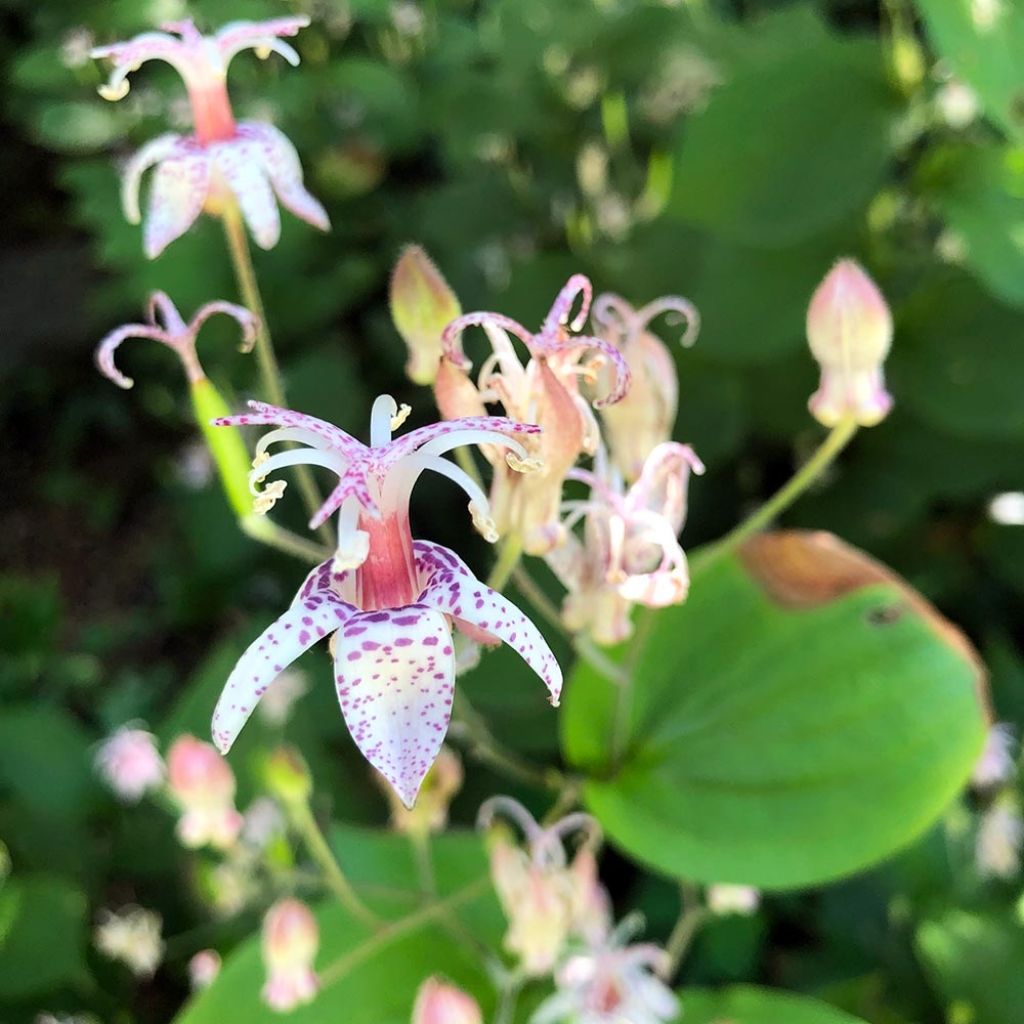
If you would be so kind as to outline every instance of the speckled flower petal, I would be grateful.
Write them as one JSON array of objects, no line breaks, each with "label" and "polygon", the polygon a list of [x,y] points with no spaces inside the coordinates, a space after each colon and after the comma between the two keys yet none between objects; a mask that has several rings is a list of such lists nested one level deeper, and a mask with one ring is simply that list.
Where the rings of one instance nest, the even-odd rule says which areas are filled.
[{"label": "speckled flower petal", "polygon": [[306,650],[348,621],[357,610],[336,596],[330,588],[330,561],[311,571],[290,608],[269,627],[244,653],[229,677],[214,712],[212,726],[213,740],[219,751],[226,754],[270,683]]},{"label": "speckled flower petal", "polygon": [[423,589],[419,599],[422,604],[428,605],[469,624],[504,642],[514,649],[543,681],[549,692],[551,705],[558,706],[562,683],[561,670],[547,643],[533,622],[512,603],[477,579],[461,559],[444,546],[425,541],[415,541],[414,547],[419,575]]},{"label": "speckled flower petal", "polygon": [[244,426],[267,425],[285,428],[292,427],[303,429],[316,435],[347,457],[352,458],[365,451],[366,446],[342,429],[328,422],[309,415],[262,402],[251,400],[247,404],[251,412],[234,415],[217,419],[214,424],[220,426]]},{"label": "speckled flower petal", "polygon": [[208,192],[210,173],[209,161],[205,155],[198,153],[162,160],[153,176],[147,213],[143,231],[143,245],[146,256],[151,259],[156,257],[173,241],[185,233],[200,215]]},{"label": "speckled flower petal", "polygon": [[278,53],[293,66],[299,65],[299,56],[291,46],[281,41],[281,36],[294,36],[303,28],[309,25],[309,17],[302,15],[291,17],[283,17],[256,22],[245,20],[233,21],[221,27],[213,38],[225,67],[232,57],[244,49],[252,48],[264,52],[264,56],[271,51]]},{"label": "speckled flower petal", "polygon": [[448,728],[454,689],[455,663],[451,631],[444,615],[420,603],[406,607],[354,614],[335,639],[335,682],[342,713],[353,739],[368,761],[386,778],[405,805],[411,808],[424,778],[436,758]]},{"label": "speckled flower petal", "polygon": [[238,138],[210,146],[212,159],[218,172],[222,175],[238,203],[244,219],[257,245],[264,249],[274,248],[280,236],[280,217],[275,197],[263,167],[259,146],[245,138]]},{"label": "speckled flower petal", "polygon": [[180,155],[184,143],[182,137],[175,133],[167,133],[153,139],[141,147],[126,163],[122,174],[121,195],[122,206],[125,217],[131,224],[138,224],[142,218],[139,196],[142,177],[149,168],[167,159]]}]

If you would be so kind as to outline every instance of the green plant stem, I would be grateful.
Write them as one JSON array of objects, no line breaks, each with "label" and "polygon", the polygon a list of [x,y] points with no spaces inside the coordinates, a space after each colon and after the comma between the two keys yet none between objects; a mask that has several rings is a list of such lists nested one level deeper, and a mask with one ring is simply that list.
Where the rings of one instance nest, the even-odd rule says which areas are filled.
[{"label": "green plant stem", "polygon": [[[225,207],[222,217],[226,240],[242,304],[258,318],[255,345],[255,353],[263,392],[269,402],[278,406],[286,407],[286,399],[279,365],[277,359],[243,221],[236,203],[230,201]],[[311,516],[320,508],[323,500],[308,466],[299,464],[295,469],[297,486]],[[318,531],[324,542],[333,548],[334,544],[331,528],[325,523]]]},{"label": "green plant stem", "polygon": [[381,922],[362,901],[340,867],[308,803],[303,801],[289,802],[288,810],[297,833],[301,836],[310,855],[323,872],[324,880],[332,892],[344,907],[371,927],[379,928]]},{"label": "green plant stem", "polygon": [[707,909],[701,905],[698,889],[686,882],[680,885],[681,910],[665,947],[668,959],[664,976],[666,981],[670,981],[675,976],[697,933],[709,916]]},{"label": "green plant stem", "polygon": [[511,976],[502,988],[494,1018],[494,1024],[510,1024],[514,1021],[516,1005],[523,986],[523,980],[517,976]]},{"label": "green plant stem", "polygon": [[414,832],[409,837],[421,890],[430,898],[437,898],[437,889],[432,856],[430,834],[423,832]]},{"label": "green plant stem", "polygon": [[308,540],[254,513],[238,520],[240,528],[245,535],[275,549],[294,556],[302,561],[315,565],[320,563],[330,556],[330,549]]},{"label": "green plant stem", "polygon": [[851,417],[843,420],[833,428],[819,447],[782,488],[754,513],[725,536],[695,558],[691,565],[691,578],[695,577],[768,525],[814,483],[831,464],[856,434],[858,425]]},{"label": "green plant stem", "polygon": [[498,557],[487,579],[487,585],[492,589],[499,592],[503,590],[519,564],[523,551],[522,541],[518,534],[512,533],[507,536],[500,546]]}]

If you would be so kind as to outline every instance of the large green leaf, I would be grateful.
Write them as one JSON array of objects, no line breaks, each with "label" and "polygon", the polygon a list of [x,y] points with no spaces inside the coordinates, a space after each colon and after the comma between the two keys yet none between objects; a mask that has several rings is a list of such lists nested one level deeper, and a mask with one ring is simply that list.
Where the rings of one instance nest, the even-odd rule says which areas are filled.
[{"label": "large green leaf", "polygon": [[[322,942],[316,963],[323,987],[313,1004],[296,1010],[288,1019],[296,1024],[343,1020],[348,1024],[407,1024],[418,985],[429,975],[440,974],[475,994],[487,1010],[493,1001],[493,989],[484,974],[473,941],[496,947],[501,940],[502,918],[490,886],[482,843],[476,835],[453,833],[439,837],[431,844],[438,895],[458,899],[447,915],[437,915],[403,931],[386,930],[374,935],[368,926],[328,899],[316,909]],[[345,826],[334,831],[334,844],[347,875],[376,910],[391,922],[403,919],[423,905],[414,858],[404,836]],[[192,999],[176,1019],[177,1024],[220,1024],[236,1020],[256,1024],[271,1024],[281,1018],[259,1001],[264,978],[258,936],[252,936],[231,954],[215,984]]]},{"label": "large green leaf", "polygon": [[[981,747],[985,728],[979,664],[963,637],[907,586],[878,564],[827,534],[795,532],[763,535],[695,576],[688,604],[661,612],[639,654],[630,688],[621,690],[586,666],[574,673],[567,690],[562,724],[566,758],[588,774],[584,797],[614,842],[630,855],[668,874],[705,882],[726,881],[776,888],[798,887],[839,877],[878,861],[913,839],[934,821],[963,784]],[[617,745],[618,763],[608,755]]]},{"label": "large green leaf", "polygon": [[738,986],[718,992],[685,989],[680,992],[686,1024],[792,1024],[864,1024],[859,1019],[817,1000],[785,992],[746,986]]}]

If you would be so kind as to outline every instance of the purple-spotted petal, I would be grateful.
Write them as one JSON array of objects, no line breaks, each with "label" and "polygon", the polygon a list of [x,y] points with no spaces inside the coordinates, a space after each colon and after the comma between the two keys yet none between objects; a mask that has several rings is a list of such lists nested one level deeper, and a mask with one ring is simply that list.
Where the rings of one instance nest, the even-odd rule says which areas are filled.
[{"label": "purple-spotted petal", "polygon": [[144,238],[143,245],[146,256],[151,259],[159,255],[168,245],[186,232],[200,215],[208,192],[210,176],[209,161],[203,153],[167,158],[159,164],[152,179],[148,209],[143,231]]},{"label": "purple-spotted petal", "polygon": [[289,609],[269,627],[245,652],[228,678],[213,715],[212,732],[214,743],[223,755],[227,753],[261,697],[273,680],[306,650],[347,622],[357,609],[338,598],[329,587],[331,577],[329,561],[312,571]]},{"label": "purple-spotted petal", "polygon": [[363,509],[376,518],[381,516],[380,508],[370,492],[367,482],[367,465],[361,460],[348,468],[336,486],[309,522],[310,529],[316,529],[325,522],[350,497],[355,499]]},{"label": "purple-spotted petal", "polygon": [[280,217],[275,197],[263,167],[259,147],[245,138],[237,138],[210,146],[213,161],[217,169],[223,176],[237,201],[243,217],[257,245],[264,249],[274,248],[280,236]]},{"label": "purple-spotted petal", "polygon": [[415,429],[395,439],[388,445],[384,458],[387,463],[406,457],[435,439],[462,431],[489,431],[508,435],[525,434],[537,434],[541,428],[534,424],[521,423],[507,417],[495,416],[480,416],[445,420]]},{"label": "purple-spotted petal", "polygon": [[350,458],[366,451],[366,446],[340,428],[328,422],[309,415],[257,401],[251,400],[247,404],[252,411],[218,419],[216,425],[233,426],[256,425],[264,425],[301,428],[321,437],[333,448]]},{"label": "purple-spotted petal", "polygon": [[444,546],[424,541],[415,541],[414,547],[421,584],[420,602],[465,622],[506,643],[516,651],[542,680],[549,691],[551,704],[558,706],[562,683],[561,670],[547,643],[533,622],[512,603],[477,579],[461,559]]},{"label": "purple-spotted petal", "polygon": [[454,690],[455,662],[450,628],[444,614],[420,604],[399,608],[354,614],[335,638],[335,675],[337,692],[344,720],[357,746],[371,764],[388,780],[406,807],[412,807],[423,780],[439,752],[448,727]]},{"label": "purple-spotted petal", "polygon": [[167,133],[152,140],[141,147],[126,163],[122,174],[121,195],[122,206],[125,217],[131,224],[138,224],[142,218],[139,200],[139,194],[142,177],[150,167],[167,159],[181,155],[186,145],[181,136],[175,133]]},{"label": "purple-spotted petal", "polygon": [[298,66],[299,56],[290,45],[281,42],[280,37],[296,35],[301,29],[309,25],[309,17],[301,16],[284,17],[256,22],[241,20],[225,24],[215,33],[214,40],[226,67],[234,55],[247,48],[277,52],[293,66]]}]

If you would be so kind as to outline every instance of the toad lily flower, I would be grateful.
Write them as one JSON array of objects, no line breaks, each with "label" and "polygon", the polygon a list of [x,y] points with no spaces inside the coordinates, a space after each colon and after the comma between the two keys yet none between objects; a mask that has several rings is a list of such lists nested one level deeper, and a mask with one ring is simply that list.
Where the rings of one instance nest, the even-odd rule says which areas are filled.
[{"label": "toad lily flower", "polygon": [[146,144],[129,162],[123,178],[122,201],[126,217],[132,224],[141,222],[138,192],[143,174],[156,165],[144,231],[144,252],[153,259],[171,242],[186,232],[203,210],[219,215],[228,203],[236,201],[258,245],[266,249],[276,245],[281,226],[275,196],[292,213],[323,231],[329,229],[329,218],[320,203],[305,190],[299,158],[287,137],[270,124],[235,121],[226,86],[227,68],[234,54],[252,48],[263,58],[276,51],[294,66],[300,62],[297,52],[280,37],[295,35],[309,20],[301,16],[275,19],[259,23],[244,21],[230,23],[211,36],[201,36],[191,19],[167,24],[164,32],[146,32],[127,41],[93,49],[92,57],[111,59],[114,71],[99,93],[108,100],[122,99],[129,91],[128,75],[148,60],[162,60],[172,65],[184,79],[193,113],[195,135],[164,134]]},{"label": "toad lily flower", "polygon": [[[594,471],[573,470],[569,476],[590,486],[590,498],[564,503],[566,542],[546,557],[549,565],[568,591],[563,607],[563,620],[570,630],[588,632],[598,644],[614,644],[627,638],[632,631],[628,610],[633,603],[659,608],[684,601],[689,585],[686,557],[676,538],[685,521],[689,475],[705,471],[702,463],[689,446],[667,441],[654,449],[646,459],[638,480],[627,490],[617,470],[609,465],[603,449],[597,455]],[[571,531],[581,519],[583,523],[583,540]]]},{"label": "toad lily flower", "polygon": [[602,410],[605,432],[614,461],[626,479],[632,481],[639,477],[648,454],[658,445],[670,439],[677,411],[678,385],[675,362],[664,343],[648,329],[651,322],[663,314],[684,319],[687,325],[680,341],[683,346],[693,345],[701,324],[696,309],[684,298],[673,296],[659,298],[637,310],[616,294],[602,294],[595,299],[592,317],[598,334],[620,349],[632,373],[632,383],[628,394],[619,402]]},{"label": "toad lily flower", "polygon": [[[593,404],[601,409],[622,399],[630,385],[630,370],[622,353],[605,339],[574,334],[582,328],[589,313],[592,291],[590,280],[579,274],[572,276],[557,297],[537,334],[506,316],[488,312],[469,313],[449,323],[442,337],[444,355],[435,383],[435,395],[441,412],[448,418],[483,414],[486,403],[500,403],[512,419],[539,423],[544,432],[527,442],[532,472],[525,475],[514,472],[518,465],[485,448],[484,453],[495,469],[491,495],[496,523],[500,531],[518,534],[527,553],[541,555],[559,544],[562,534],[558,516],[564,479],[582,452],[593,453],[600,434],[588,403],[580,393],[579,377],[593,381],[606,366],[611,380],[609,392]],[[483,326],[493,350],[481,368],[475,387],[467,372],[472,367],[462,349],[462,331],[473,325]],[[515,353],[511,338],[518,338],[526,345],[530,358],[524,367]],[[578,298],[581,309],[572,315]],[[584,362],[588,353],[597,355]]]},{"label": "toad lily flower", "polygon": [[[315,526],[338,510],[339,552],[310,573],[289,609],[249,647],[228,680],[214,714],[213,737],[220,750],[226,752],[272,680],[310,646],[331,633],[337,695],[347,727],[366,758],[389,781],[407,808],[412,806],[425,775],[438,755],[450,718],[455,672],[453,625],[477,640],[511,645],[546,684],[552,704],[558,704],[562,672],[537,628],[515,606],[476,579],[456,554],[439,545],[411,539],[408,502],[414,482],[426,468],[443,474],[468,491],[473,519],[485,535],[495,538],[486,497],[474,482],[441,454],[464,444],[483,444],[505,448],[521,461],[527,454],[517,438],[531,436],[539,428],[500,417],[482,417],[430,424],[392,440],[391,432],[405,417],[390,396],[380,396],[373,406],[370,447],[329,423],[285,409],[250,402],[252,412],[217,420],[220,425],[262,424],[279,427],[259,440],[252,478],[254,488],[275,470],[302,463],[325,467],[338,474],[339,482],[311,523]],[[265,509],[279,497],[285,483],[278,481],[257,494]],[[285,441],[307,445],[268,455],[268,446]]]}]

